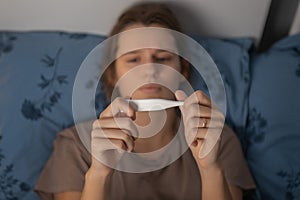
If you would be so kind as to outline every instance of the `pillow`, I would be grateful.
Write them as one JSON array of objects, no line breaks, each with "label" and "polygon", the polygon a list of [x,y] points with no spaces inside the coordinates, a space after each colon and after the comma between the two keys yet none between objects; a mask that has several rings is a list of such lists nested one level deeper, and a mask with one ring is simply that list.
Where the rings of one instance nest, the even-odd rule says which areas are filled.
[{"label": "pillow", "polygon": [[[0,119],[0,172],[1,182],[0,199],[24,199],[29,200],[38,199],[32,190],[39,175],[52,150],[52,144],[55,137],[60,130],[73,124],[72,107],[72,92],[74,79],[81,62],[94,47],[105,38],[101,36],[60,32],[0,32],[0,108],[1,112]],[[104,93],[99,92],[98,97],[98,104],[100,110],[105,104]]]},{"label": "pillow", "polygon": [[[89,52],[106,37],[96,35],[61,32],[0,32],[0,108],[1,112],[0,119],[0,172],[1,182],[0,199],[16,199],[33,200],[38,198],[33,191],[34,185],[43,167],[52,151],[52,143],[59,131],[73,124],[72,107],[72,89],[76,73],[80,65]],[[210,54],[219,68],[225,83],[228,104],[227,111],[227,120],[238,129],[242,130],[245,124],[247,112],[247,94],[249,83],[248,63],[249,57],[248,52],[253,42],[248,39],[230,39],[226,40],[195,37]],[[103,90],[99,90],[96,96],[96,106],[99,113],[107,104]],[[192,79],[196,90],[205,86],[199,75],[193,73]],[[95,82],[91,81],[86,87],[89,88]]]},{"label": "pillow", "polygon": [[285,38],[272,46],[267,52],[253,56],[251,67],[251,87],[249,97],[249,116],[245,140],[247,158],[251,169],[254,175],[258,187],[256,197],[258,199],[298,199],[300,196],[300,153],[299,149],[300,135],[300,125],[299,121],[300,117],[300,95],[299,91],[300,83],[300,34]]},{"label": "pillow", "polygon": [[[226,123],[231,126],[238,136],[241,139],[245,133],[245,129],[248,112],[248,96],[250,84],[249,61],[249,53],[253,46],[253,41],[248,38],[217,39],[207,38],[197,36],[193,36],[194,39],[201,44],[204,49],[208,52],[219,70],[224,83],[227,101],[226,119]],[[204,90],[208,94],[206,86],[199,74],[193,69],[191,80],[194,88]]]}]

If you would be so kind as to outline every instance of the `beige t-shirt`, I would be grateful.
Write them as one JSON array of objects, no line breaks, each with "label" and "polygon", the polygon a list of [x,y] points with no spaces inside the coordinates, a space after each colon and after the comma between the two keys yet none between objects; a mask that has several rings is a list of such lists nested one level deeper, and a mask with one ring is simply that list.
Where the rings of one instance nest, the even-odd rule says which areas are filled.
[{"label": "beige t-shirt", "polygon": [[[201,199],[201,179],[197,165],[189,148],[181,157],[169,165],[161,169],[155,171],[144,173],[129,173],[113,170],[108,183],[107,199],[118,200],[170,199],[174,200],[191,199]],[[54,143],[53,152],[38,180],[34,189],[42,200],[49,200],[53,199],[53,194],[68,191],[82,191],[84,185],[85,173],[89,169],[91,162],[91,156],[89,152],[82,143],[74,126],[59,133]],[[244,190],[250,190],[256,188],[242,152],[240,143],[231,129],[225,126],[221,136],[221,146],[219,158],[228,183],[238,186]]]}]

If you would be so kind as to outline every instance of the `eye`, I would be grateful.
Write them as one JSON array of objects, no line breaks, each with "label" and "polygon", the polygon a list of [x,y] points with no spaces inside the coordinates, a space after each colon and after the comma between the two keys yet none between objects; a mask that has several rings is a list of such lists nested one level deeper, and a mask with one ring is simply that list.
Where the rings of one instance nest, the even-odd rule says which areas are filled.
[{"label": "eye", "polygon": [[125,56],[125,61],[126,63],[131,64],[138,63],[140,60],[140,56],[136,55],[131,55],[126,57]]},{"label": "eye", "polygon": [[156,60],[158,62],[167,62],[171,60],[171,57],[169,56],[160,56],[162,57],[157,57]]},{"label": "eye", "polygon": [[131,58],[127,60],[127,63],[135,63],[139,60],[136,58]]}]

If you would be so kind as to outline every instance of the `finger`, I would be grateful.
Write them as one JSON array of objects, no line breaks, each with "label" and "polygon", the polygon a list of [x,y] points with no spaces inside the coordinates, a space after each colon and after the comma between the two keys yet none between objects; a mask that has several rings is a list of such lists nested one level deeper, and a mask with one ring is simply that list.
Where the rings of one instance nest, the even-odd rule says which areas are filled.
[{"label": "finger", "polygon": [[125,143],[124,142],[124,141],[117,139],[109,139],[112,144],[117,148],[119,149],[126,150],[127,147]]},{"label": "finger", "polygon": [[104,153],[105,151],[110,150],[122,150],[126,151],[127,149],[127,147],[123,140],[117,139],[110,139],[100,138],[94,137],[92,140],[92,146],[93,154],[96,155],[100,155]]},{"label": "finger", "polygon": [[206,94],[199,90],[195,92],[185,100],[185,104],[188,105],[192,104],[197,103],[201,105],[208,106],[206,107],[211,107],[212,105],[212,103],[210,99]]},{"label": "finger", "polygon": [[136,107],[132,104],[129,103],[125,98],[117,97],[108,107],[107,109],[106,109],[101,113],[100,118],[116,116],[121,113],[122,113],[123,117],[125,115],[133,119],[134,121],[135,117]]},{"label": "finger", "polygon": [[222,113],[215,107],[212,109],[211,107],[204,105],[197,106],[199,105],[199,102],[196,97],[198,93],[202,93],[207,100],[210,101],[209,105],[211,105],[211,101],[210,100],[205,94],[200,91],[195,92],[191,99],[194,99],[194,101],[190,100],[190,102],[187,100],[186,99],[188,98],[185,92],[181,90],[177,90],[175,93],[175,95],[176,99],[182,101],[186,100],[184,106],[180,106],[181,112],[184,114],[182,115],[186,115],[186,118],[195,117],[214,118],[220,119],[221,120],[224,118],[223,113]]},{"label": "finger", "polygon": [[193,117],[195,118],[190,118],[187,123],[189,128],[221,128],[222,130],[224,123],[225,122],[221,119],[217,119],[215,118],[213,119],[207,118],[203,118]]},{"label": "finger", "polygon": [[204,123],[200,124],[200,128],[213,129],[218,129],[222,130],[222,129],[224,125],[224,121],[220,120],[212,119],[211,119],[206,122],[202,122]]},{"label": "finger", "polygon": [[138,137],[138,131],[136,126],[132,120],[130,118],[126,117],[110,117],[108,118],[102,118],[93,122],[93,129],[100,129],[107,128],[120,129],[125,130],[129,132],[131,136],[136,137]]},{"label": "finger", "polygon": [[198,128],[208,128],[211,123],[211,120],[208,118],[200,118],[198,121]]},{"label": "finger", "polygon": [[111,118],[111,117],[109,118],[103,118],[98,120],[98,122],[99,123],[95,122],[96,126],[97,127],[101,129],[109,128],[112,129],[120,129],[128,131],[130,135],[137,138],[138,136],[138,131],[136,126],[132,120],[130,118],[126,117],[117,117]]},{"label": "finger", "polygon": [[197,117],[210,118],[219,120],[224,121],[224,117],[223,113],[218,110],[213,109],[209,107],[197,104],[190,104],[189,106],[185,106],[183,112],[185,112],[187,118]]},{"label": "finger", "polygon": [[185,92],[181,90],[177,90],[175,93],[175,96],[178,101],[183,101],[188,97]]},{"label": "finger", "polygon": [[[177,90],[175,93],[175,96],[176,100],[180,101],[184,101],[187,97],[186,93],[185,92],[181,90]],[[179,106],[179,108],[181,111],[182,113],[183,106]]]},{"label": "finger", "polygon": [[92,129],[96,129],[101,128],[100,123],[101,122],[97,119],[95,120],[94,121],[92,125]]},{"label": "finger", "polygon": [[186,140],[188,144],[189,146],[189,144],[193,144],[193,142],[199,139],[205,139],[206,133],[207,133],[207,129],[205,128],[192,128],[194,129],[190,129],[186,135]]},{"label": "finger", "polygon": [[194,149],[197,149],[196,152],[199,152],[200,148],[202,145],[204,141],[203,139],[196,139],[198,140],[194,140],[191,145]]},{"label": "finger", "polygon": [[207,129],[205,128],[198,128],[197,131],[196,136],[194,140],[200,140],[198,139],[203,140],[204,140],[207,134]]},{"label": "finger", "polygon": [[126,145],[126,150],[128,151],[132,151],[134,147],[134,141],[133,137],[129,135],[126,131],[118,129],[105,129],[99,130],[101,129],[94,129],[92,135],[93,133],[93,139],[99,138],[106,139],[118,139],[123,141]]},{"label": "finger", "polygon": [[[194,154],[199,158],[201,159],[205,157],[209,154],[214,154],[218,151],[220,142],[220,137],[208,137],[208,134],[207,129],[201,129],[203,130],[198,130],[198,131],[197,135],[195,139],[191,144],[191,149]],[[208,133],[214,135],[217,133],[213,131],[212,132]],[[218,132],[220,131],[218,129],[213,129]]]},{"label": "finger", "polygon": [[208,134],[208,130],[210,130],[209,134],[210,133],[214,134],[222,131],[223,127],[223,123],[218,121],[214,122],[213,121],[213,120],[203,118],[199,119],[200,118],[195,118],[191,120],[190,120],[188,125],[189,127],[185,130],[187,130],[185,134],[186,136],[187,141],[190,143],[197,139],[205,139],[206,135],[207,132]]},{"label": "finger", "polygon": [[[186,101],[184,100],[188,97],[186,93],[185,92],[181,90],[177,90],[175,93],[175,96],[178,101]],[[179,106],[179,108],[181,111],[182,112],[183,112],[183,106]],[[184,114],[184,113],[181,114],[185,115]]]}]

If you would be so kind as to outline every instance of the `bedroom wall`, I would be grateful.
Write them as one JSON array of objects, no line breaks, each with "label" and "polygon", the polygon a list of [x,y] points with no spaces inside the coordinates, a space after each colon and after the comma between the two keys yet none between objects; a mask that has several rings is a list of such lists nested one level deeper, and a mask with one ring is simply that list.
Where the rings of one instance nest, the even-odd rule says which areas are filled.
[{"label": "bedroom wall", "polygon": [[[50,0],[0,0],[0,30],[61,30],[87,32],[101,34],[107,34],[118,15],[124,8],[139,0]],[[164,0],[170,2],[172,8],[182,21],[187,31],[194,33],[201,33],[212,36],[225,37],[247,36],[259,39],[262,33],[269,5],[271,0],[183,0]],[[298,31],[300,27],[294,26],[294,32]]]},{"label": "bedroom wall", "polygon": [[293,34],[300,33],[300,3],[299,3],[296,14],[294,20],[293,24],[291,28],[290,34]]}]

